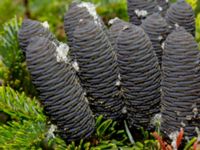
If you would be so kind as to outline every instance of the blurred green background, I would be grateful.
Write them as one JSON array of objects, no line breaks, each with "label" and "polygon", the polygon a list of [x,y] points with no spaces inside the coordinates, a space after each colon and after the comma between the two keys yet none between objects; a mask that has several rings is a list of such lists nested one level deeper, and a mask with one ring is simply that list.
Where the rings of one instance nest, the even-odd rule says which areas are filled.
[{"label": "blurred green background", "polygon": [[[73,0],[0,0],[0,28],[2,27],[3,23],[14,17],[15,15],[19,18],[23,17],[27,17],[38,20],[43,21],[48,21],[52,30],[56,35],[59,39],[63,40],[65,37],[63,27],[63,17],[69,6],[72,1]],[[97,7],[97,12],[102,16],[104,21],[106,22],[111,18],[117,16],[126,20],[128,19],[126,11],[126,1],[124,0],[83,0],[86,1],[93,2]]]},{"label": "blurred green background", "polygon": [[[48,21],[52,30],[60,40],[64,40],[65,36],[63,28],[63,17],[69,6],[72,1],[73,0],[1,0],[0,3],[0,28],[2,28],[3,23],[4,23],[15,16],[19,18],[27,17],[38,20],[43,21]],[[102,16],[103,19],[106,23],[110,19],[115,17],[116,16],[125,20],[129,20],[128,19],[126,8],[126,0],[81,0],[84,1],[88,1],[93,3],[96,5],[98,14]],[[200,1],[196,0],[187,0],[187,2],[191,4],[195,11],[197,16],[200,9]],[[172,0],[170,1],[174,1],[176,0]]]}]

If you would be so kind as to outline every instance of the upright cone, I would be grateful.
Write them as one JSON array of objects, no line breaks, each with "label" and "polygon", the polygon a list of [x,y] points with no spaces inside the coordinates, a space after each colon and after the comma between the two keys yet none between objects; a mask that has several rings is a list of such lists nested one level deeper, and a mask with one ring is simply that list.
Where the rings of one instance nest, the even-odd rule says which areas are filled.
[{"label": "upright cone", "polygon": [[129,20],[132,24],[139,25],[141,24],[141,20],[145,19],[147,16],[153,14],[154,12],[158,12],[158,9],[157,4],[155,0],[127,0],[127,6],[128,10]]},{"label": "upright cone", "polygon": [[122,100],[118,96],[118,89],[117,85],[118,77],[118,71],[117,64],[116,55],[110,43],[108,38],[102,29],[96,22],[88,20],[82,20],[79,24],[74,32],[73,38],[73,44],[74,54],[79,65],[79,76],[81,80],[83,86],[86,90],[87,93],[90,98],[89,100],[90,102],[91,108],[96,115],[104,115],[105,118],[109,118],[116,119],[122,116]]},{"label": "upright cone", "polygon": [[163,70],[162,83],[162,100],[161,102],[162,106],[161,110],[162,116],[162,123],[161,130],[167,138],[171,134],[172,134],[180,130],[180,128],[184,128],[184,135],[190,138],[196,136],[195,128],[197,127],[200,128],[200,68],[199,64],[200,56],[197,43],[196,44],[195,40],[192,35],[187,32],[182,28],[179,28],[169,35],[165,43],[165,46],[163,55],[162,72]]},{"label": "upright cone", "polygon": [[26,49],[29,44],[29,42],[31,38],[36,36],[48,38],[49,40],[54,41],[58,46],[58,42],[54,36],[49,30],[47,22],[41,23],[41,22],[29,19],[25,19],[22,24],[22,26],[19,31],[18,35],[19,43],[20,46],[24,53],[25,51],[26,53]]},{"label": "upright cone", "polygon": [[53,124],[54,124],[58,127],[58,131],[62,138],[68,142],[77,140],[84,139],[90,136],[94,130],[95,122],[91,111],[83,90],[78,81],[76,77],[73,69],[69,62],[68,58],[61,54],[67,50],[68,50],[66,45],[61,45],[60,47],[56,47],[54,43],[45,38],[39,37],[34,37],[31,41],[27,49],[26,56],[28,67],[32,77],[32,80],[36,87],[39,92],[39,95],[43,105],[46,113],[50,118]]},{"label": "upright cone", "polygon": [[119,67],[119,71],[121,78],[121,85],[124,96],[127,112],[127,119],[130,126],[138,128],[144,127],[145,128],[149,127],[151,119],[155,114],[159,112],[160,105],[160,71],[158,62],[156,56],[149,38],[144,32],[142,28],[133,25],[129,25],[121,31],[117,39],[116,49],[117,53]]},{"label": "upright cone", "polygon": [[131,24],[129,23],[124,21],[118,18],[113,18],[115,19],[111,19],[109,22],[109,23],[111,26],[109,30],[109,35],[111,43],[114,49],[115,50],[116,50],[115,48],[118,35],[123,28],[127,25]]},{"label": "upright cone", "polygon": [[156,0],[158,7],[158,9],[161,15],[164,17],[167,11],[170,6],[170,4],[169,0]]},{"label": "upright cone", "polygon": [[170,8],[168,10],[166,14],[166,20],[169,25],[171,25],[172,29],[174,29],[178,26],[182,26],[183,27],[194,36],[195,34],[195,16],[194,11],[193,11],[191,6],[184,1],[186,0],[179,0],[174,4],[172,4]]},{"label": "upright cone", "polygon": [[[96,12],[95,7],[92,3],[86,2],[83,2],[79,3],[72,3],[68,11],[65,15],[64,20],[64,27],[66,35],[67,35],[68,41],[69,46],[71,47],[70,52],[73,53],[73,41],[72,43],[73,37],[73,33],[79,23],[80,20],[85,20],[85,19],[89,20],[94,21],[101,26],[104,31],[107,32],[106,26],[104,24],[102,20],[98,14]],[[73,54],[72,55],[71,53],[72,57],[74,57]]]},{"label": "upright cone", "polygon": [[166,38],[169,32],[168,24],[166,23],[165,19],[161,17],[158,13],[154,13],[146,18],[142,23],[141,27],[142,27],[149,37],[151,41],[160,65],[161,67],[162,60],[162,56],[163,50],[162,45]]}]

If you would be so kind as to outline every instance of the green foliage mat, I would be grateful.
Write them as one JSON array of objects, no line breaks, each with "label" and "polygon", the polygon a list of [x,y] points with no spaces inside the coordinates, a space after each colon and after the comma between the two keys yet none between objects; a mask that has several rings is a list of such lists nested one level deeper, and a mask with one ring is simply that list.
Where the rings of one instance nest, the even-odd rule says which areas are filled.
[{"label": "green foliage mat", "polygon": [[22,92],[23,91],[27,94],[32,96],[37,94],[31,81],[29,73],[27,70],[24,55],[20,49],[17,37],[19,28],[21,24],[21,20],[18,21],[16,17],[4,24],[3,28],[0,33],[0,79],[2,79],[3,80],[5,85],[8,85],[17,90]]},{"label": "green foliage mat", "polygon": [[124,129],[117,129],[117,123],[111,120],[103,120],[103,117],[101,116],[96,119],[96,131],[88,141],[80,141],[80,143],[75,143],[73,142],[66,145],[64,141],[55,133],[56,127],[53,125],[48,124],[48,120],[43,113],[42,108],[36,99],[31,99],[23,93],[20,94],[9,87],[0,87],[0,135],[0,149],[41,149],[45,148],[52,149],[62,149],[75,150],[88,149],[94,150],[111,149],[115,149],[122,148],[120,149],[147,148],[151,147],[156,148],[159,146],[155,140],[147,140],[143,143],[138,142],[134,144],[131,144],[128,139],[129,139]]},{"label": "green foliage mat", "polygon": [[[40,144],[42,138],[43,139],[44,138],[46,130],[46,118],[42,112],[43,111],[42,109],[35,99],[31,99],[27,97],[24,93],[21,94],[17,93],[12,89],[8,87],[4,88],[5,87],[0,87],[0,121],[0,148],[5,149],[15,149],[35,147]],[[4,118],[6,117],[7,119]]]},{"label": "green foliage mat", "polygon": [[[62,150],[119,150],[159,150],[160,147],[157,141],[146,131],[142,131],[142,135],[143,137],[141,141],[134,142],[130,142],[132,138],[131,134],[125,129],[117,124],[117,122],[110,120],[103,120],[103,116],[99,116],[96,120],[96,130],[94,134],[86,141],[81,140],[80,142],[76,143],[72,142],[67,144],[56,134],[56,126],[51,124],[43,113],[43,109],[42,108],[36,99],[31,99],[24,94],[26,93],[19,93],[15,91],[9,87],[0,87],[0,149],[28,149],[26,150],[33,149]],[[189,150],[190,148],[196,140],[196,137],[186,144],[185,150]]]}]

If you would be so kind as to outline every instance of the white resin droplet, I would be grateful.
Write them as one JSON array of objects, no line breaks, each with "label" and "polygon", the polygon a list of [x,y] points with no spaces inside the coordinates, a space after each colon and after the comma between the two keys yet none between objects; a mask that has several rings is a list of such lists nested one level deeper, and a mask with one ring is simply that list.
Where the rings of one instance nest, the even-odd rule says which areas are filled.
[{"label": "white resin droplet", "polygon": [[47,139],[54,138],[55,138],[54,132],[57,130],[57,126],[52,124],[50,127],[50,129],[48,131],[47,135]]},{"label": "white resin droplet", "polygon": [[119,18],[117,17],[113,18],[115,19],[110,19],[108,23],[110,25],[114,24],[115,22],[119,20]]},{"label": "white resin droplet", "polygon": [[121,83],[118,79],[116,82],[116,86],[120,86],[121,84]]},{"label": "white resin droplet", "polygon": [[159,35],[158,40],[162,41],[160,40],[163,40],[163,38],[164,37],[160,36]]},{"label": "white resin droplet", "polygon": [[95,23],[101,26],[100,19],[99,21],[99,16],[97,14],[95,5],[89,2],[83,2],[79,4],[76,6],[83,8],[81,7],[85,7],[87,9],[91,16],[93,16],[94,20]]},{"label": "white resin droplet", "polygon": [[43,27],[44,27],[48,29],[49,29],[49,25],[47,21],[46,21],[42,23],[41,23]]},{"label": "white resin droplet", "polygon": [[78,73],[79,69],[80,69],[77,61],[74,61],[72,64],[73,67]]},{"label": "white resin droplet", "polygon": [[142,10],[136,9],[135,12],[138,17],[145,17],[149,14],[148,13],[146,10]]},{"label": "white resin droplet", "polygon": [[163,8],[160,6],[158,6],[158,10],[161,11],[163,11]]},{"label": "white resin droplet", "polygon": [[176,28],[180,27],[178,23],[176,23],[175,26]]},{"label": "white resin droplet", "polygon": [[68,57],[69,47],[67,44],[61,43],[60,43],[56,50],[56,56],[57,62],[63,62],[68,63],[69,61]]}]

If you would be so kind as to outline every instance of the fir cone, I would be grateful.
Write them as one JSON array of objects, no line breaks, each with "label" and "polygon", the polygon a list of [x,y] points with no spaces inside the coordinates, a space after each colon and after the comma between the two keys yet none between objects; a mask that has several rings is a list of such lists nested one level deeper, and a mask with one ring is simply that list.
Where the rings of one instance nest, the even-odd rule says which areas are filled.
[{"label": "fir cone", "polygon": [[90,14],[86,7],[80,7],[80,4],[78,3],[72,3],[69,8],[68,12],[65,14],[64,21],[64,27],[66,35],[67,35],[68,41],[69,46],[72,47],[73,33],[81,18],[82,19],[86,19],[93,20],[93,16],[91,15]]},{"label": "fir cone", "polygon": [[121,78],[121,88],[122,86],[127,112],[127,118],[129,126],[139,128],[143,127],[145,128],[149,127],[151,119],[155,114],[159,112],[160,96],[161,98],[160,89],[160,71],[158,61],[149,38],[148,37],[141,28],[134,25],[129,25],[121,31],[117,39],[116,48],[119,67],[119,71]]},{"label": "fir cone", "polygon": [[161,15],[164,17],[167,11],[170,6],[169,0],[156,0],[158,7],[158,9]]},{"label": "fir cone", "polygon": [[173,29],[177,26],[181,26],[183,27],[189,32],[193,35],[195,35],[195,18],[194,11],[193,11],[191,6],[184,1],[186,0],[179,0],[174,4],[172,4],[170,8],[168,10],[166,14],[166,20],[169,25],[172,26],[172,30]]},{"label": "fir cone", "polygon": [[19,43],[20,46],[23,51],[24,52],[25,52],[27,47],[29,44],[29,40],[33,37],[38,36],[47,38],[52,41],[54,41],[57,45],[58,43],[58,42],[55,38],[53,34],[49,31],[48,24],[47,22],[41,23],[41,22],[29,19],[25,19],[22,24],[22,26],[19,31],[18,35]]},{"label": "fir cone", "polygon": [[[65,15],[64,20],[64,26],[65,32],[68,38],[68,43],[70,47],[72,47],[70,51],[74,51],[73,50],[73,42],[72,44],[73,37],[73,33],[78,24],[81,19],[83,20],[87,19],[89,20],[93,20],[107,32],[106,26],[104,24],[102,20],[97,14],[95,8],[95,6],[91,3],[87,2],[83,2],[81,3],[72,3],[68,11]],[[71,54],[72,56],[73,57],[74,57],[73,54]],[[70,52],[72,53],[74,52]]]},{"label": "fir cone", "polygon": [[109,23],[111,26],[109,30],[109,35],[111,43],[114,49],[115,50],[116,50],[115,47],[116,42],[118,35],[120,32],[125,26],[131,24],[129,23],[124,21],[118,18],[114,18],[113,20],[112,18],[109,22]]},{"label": "fir cone", "polygon": [[95,124],[93,116],[86,98],[84,94],[83,90],[78,81],[74,71],[72,67],[69,62],[69,58],[65,57],[67,54],[68,47],[62,44],[58,47],[56,47],[55,43],[45,38],[39,37],[34,37],[31,41],[28,47],[27,46],[26,56],[28,67],[32,77],[32,80],[36,87],[39,92],[46,114],[50,117],[51,121],[58,127],[58,131],[62,138],[68,142],[77,140],[84,139],[90,136],[94,129]]},{"label": "fir cone", "polygon": [[154,0],[127,0],[127,3],[128,7],[127,5],[128,10],[129,20],[132,24],[139,25],[141,24],[141,20],[146,18],[147,16],[159,11],[157,5],[156,1]]},{"label": "fir cone", "polygon": [[109,118],[116,119],[121,117],[122,111],[122,100],[118,98],[117,93],[118,95],[117,79],[118,81],[118,73],[116,55],[114,52],[112,47],[106,35],[96,22],[88,20],[82,20],[79,24],[74,32],[73,47],[74,51],[79,67],[79,76],[83,86],[86,90],[87,93],[90,98],[89,100],[90,102],[91,108],[96,115],[104,115],[105,118]]},{"label": "fir cone", "polygon": [[142,27],[149,37],[151,41],[160,65],[161,66],[162,59],[162,55],[163,51],[162,44],[165,40],[169,32],[169,29],[168,24],[167,24],[165,19],[161,17],[158,13],[154,13],[146,18],[142,23],[141,27]]},{"label": "fir cone", "polygon": [[183,28],[179,28],[168,36],[166,40],[164,49],[163,58],[162,68],[163,72],[162,83],[162,99],[161,103],[162,107],[161,109],[162,117],[161,131],[163,132],[166,137],[172,137],[169,135],[172,135],[180,130],[180,128],[184,128],[184,136],[191,138],[196,136],[195,128],[197,127],[200,128],[200,68],[199,64],[200,56],[198,46],[194,39],[192,35],[187,32]]}]

